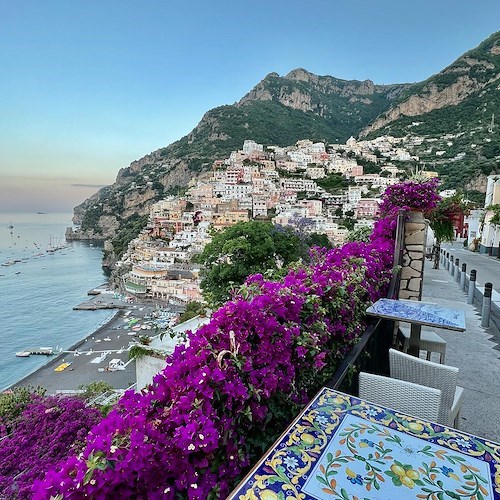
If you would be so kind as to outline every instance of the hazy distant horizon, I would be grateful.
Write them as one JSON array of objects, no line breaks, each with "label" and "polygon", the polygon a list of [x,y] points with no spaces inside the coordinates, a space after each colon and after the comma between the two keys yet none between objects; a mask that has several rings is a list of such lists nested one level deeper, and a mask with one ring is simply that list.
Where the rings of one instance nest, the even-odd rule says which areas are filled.
[{"label": "hazy distant horizon", "polygon": [[2,176],[0,190],[0,213],[17,213],[38,212],[38,211],[59,213],[64,212],[72,212],[74,208],[99,191],[104,185],[72,182],[67,179],[49,178],[29,178],[17,176]]}]

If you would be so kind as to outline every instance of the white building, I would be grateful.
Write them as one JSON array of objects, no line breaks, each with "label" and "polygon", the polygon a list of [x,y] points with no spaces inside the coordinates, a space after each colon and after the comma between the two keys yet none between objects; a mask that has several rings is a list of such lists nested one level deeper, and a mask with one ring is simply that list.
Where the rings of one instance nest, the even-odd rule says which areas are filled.
[{"label": "white building", "polygon": [[259,144],[252,140],[245,140],[243,146],[243,153],[247,155],[252,155],[250,154],[256,153],[263,152],[263,145]]}]

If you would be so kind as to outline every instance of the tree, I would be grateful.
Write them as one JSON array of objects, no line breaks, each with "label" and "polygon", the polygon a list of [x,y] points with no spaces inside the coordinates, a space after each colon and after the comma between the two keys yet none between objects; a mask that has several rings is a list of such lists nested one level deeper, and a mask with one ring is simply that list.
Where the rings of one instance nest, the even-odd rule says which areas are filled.
[{"label": "tree", "polygon": [[304,235],[304,241],[307,247],[311,247],[315,246],[329,249],[333,248],[333,246],[325,233],[319,233],[313,232],[308,234]]},{"label": "tree", "polygon": [[205,313],[206,309],[202,303],[198,301],[192,301],[187,304],[186,309],[179,317],[179,323],[182,323],[199,315]]},{"label": "tree", "polygon": [[201,287],[207,304],[215,306],[222,304],[230,298],[231,290],[244,283],[245,279],[252,274],[278,270],[291,263],[307,257],[308,253],[308,246],[294,229],[289,227],[273,226],[270,222],[258,221],[251,221],[237,224],[214,234],[212,241],[204,249],[198,259],[206,267],[202,272]]},{"label": "tree", "polygon": [[454,225],[454,221],[459,217],[465,213],[465,206],[461,195],[457,195],[450,197],[441,199],[438,203],[436,207],[425,215],[429,220],[429,224],[434,233],[435,241],[433,248],[433,269],[439,269],[439,261],[441,242],[453,241],[455,237]]}]

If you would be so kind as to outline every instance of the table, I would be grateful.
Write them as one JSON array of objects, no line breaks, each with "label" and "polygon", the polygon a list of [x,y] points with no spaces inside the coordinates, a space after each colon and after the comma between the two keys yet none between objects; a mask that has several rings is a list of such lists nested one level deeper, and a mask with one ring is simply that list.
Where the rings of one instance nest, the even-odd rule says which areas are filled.
[{"label": "table", "polygon": [[383,318],[411,323],[410,344],[408,353],[419,357],[419,349],[421,326],[429,326],[458,331],[465,331],[466,327],[465,322],[465,315],[463,311],[442,307],[437,305],[419,301],[390,299],[382,298],[377,301],[371,306],[367,308],[366,313],[372,315]]},{"label": "table", "polygon": [[438,499],[461,498],[483,500],[500,499],[500,445],[435,423],[417,419],[327,388],[323,388],[231,494],[229,498],[235,500],[266,499],[341,499],[345,500]]}]

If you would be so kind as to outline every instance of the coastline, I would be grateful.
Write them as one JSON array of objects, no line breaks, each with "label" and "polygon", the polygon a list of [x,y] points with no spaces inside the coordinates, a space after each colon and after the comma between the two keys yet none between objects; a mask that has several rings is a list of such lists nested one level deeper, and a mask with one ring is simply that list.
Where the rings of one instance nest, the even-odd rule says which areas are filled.
[{"label": "coastline", "polygon": [[113,324],[114,324],[120,311],[116,311],[111,318],[104,323],[97,327],[97,329],[71,346],[66,350],[55,354],[49,357],[49,360],[43,365],[37,368],[5,389],[6,391],[15,387],[33,386],[37,386],[29,381],[36,378],[37,373],[62,362],[67,355],[67,351],[74,351],[84,344],[90,339],[101,333]]},{"label": "coastline", "polygon": [[[69,348],[53,356],[42,366],[10,385],[7,389],[12,389],[16,387],[39,386],[45,388],[48,394],[79,392],[81,386],[98,381],[103,381],[109,384],[116,390],[125,390],[135,383],[135,360],[128,361],[128,352],[129,344],[140,332],[133,333],[123,328],[124,324],[132,318],[142,319],[154,310],[154,305],[137,302],[133,304],[117,299],[111,293],[102,293],[106,290],[101,286],[88,293],[92,297],[73,309],[117,309],[112,317],[87,336],[76,342]],[[111,359],[120,359],[125,366],[125,370],[107,371],[106,367]],[[68,367],[59,373],[53,369],[63,363],[70,363]]]}]

